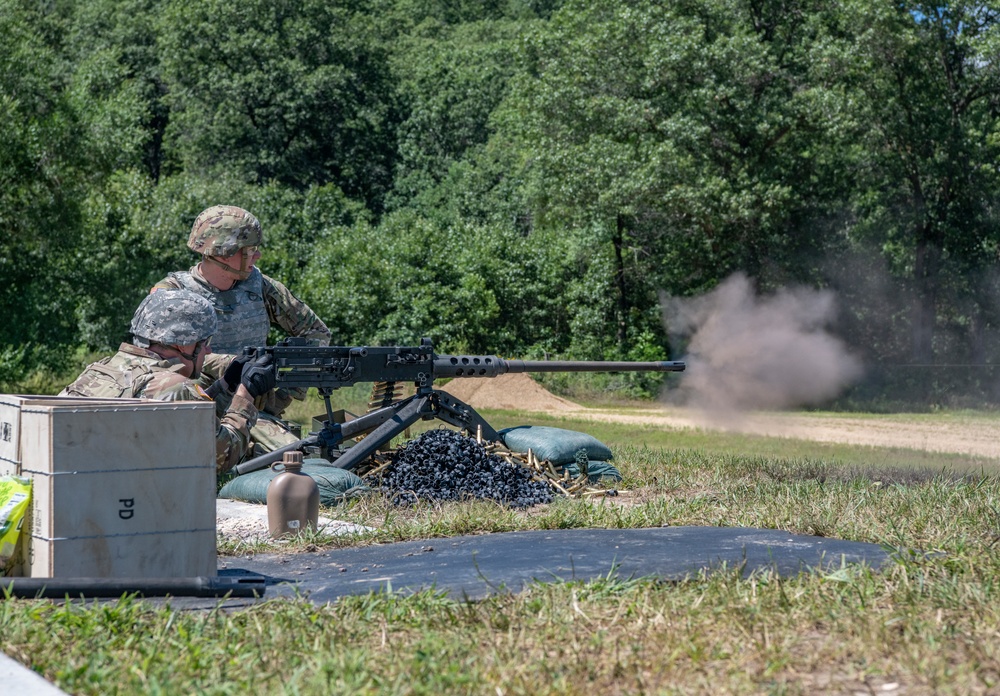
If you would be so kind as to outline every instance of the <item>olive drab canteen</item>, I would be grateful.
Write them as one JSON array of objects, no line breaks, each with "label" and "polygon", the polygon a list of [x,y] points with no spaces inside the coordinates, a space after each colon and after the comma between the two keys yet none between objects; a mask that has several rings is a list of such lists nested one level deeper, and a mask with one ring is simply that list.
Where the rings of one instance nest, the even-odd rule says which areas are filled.
[{"label": "olive drab canteen", "polygon": [[215,309],[207,299],[189,290],[179,289],[160,289],[149,294],[140,304],[133,317],[130,328],[135,345],[146,347],[153,343],[172,346],[193,344],[211,337],[217,330],[217,321]]},{"label": "olive drab canteen", "polygon": [[263,239],[261,225],[256,217],[244,209],[235,206],[215,205],[201,212],[194,221],[187,245],[192,251],[207,256],[229,257],[243,248],[261,245]]}]

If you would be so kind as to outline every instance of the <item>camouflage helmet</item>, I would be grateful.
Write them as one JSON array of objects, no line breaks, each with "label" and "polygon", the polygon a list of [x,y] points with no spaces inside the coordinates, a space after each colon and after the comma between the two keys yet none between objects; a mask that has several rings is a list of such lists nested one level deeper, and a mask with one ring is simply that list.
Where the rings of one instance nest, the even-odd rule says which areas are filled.
[{"label": "camouflage helmet", "polygon": [[148,347],[153,343],[174,346],[193,344],[211,337],[216,332],[218,324],[215,310],[209,300],[189,290],[183,289],[159,289],[145,297],[135,312],[130,327],[134,344],[141,347]]},{"label": "camouflage helmet", "polygon": [[215,205],[201,212],[194,221],[187,245],[192,251],[208,256],[229,257],[245,247],[261,245],[263,239],[261,225],[256,217],[244,209],[235,206]]}]

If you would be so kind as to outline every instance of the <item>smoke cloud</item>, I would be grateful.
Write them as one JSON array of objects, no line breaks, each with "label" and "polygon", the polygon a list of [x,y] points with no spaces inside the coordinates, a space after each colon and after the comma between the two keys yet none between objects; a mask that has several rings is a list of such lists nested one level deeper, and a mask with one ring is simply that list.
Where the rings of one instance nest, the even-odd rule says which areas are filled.
[{"label": "smoke cloud", "polygon": [[805,288],[784,289],[772,295],[759,296],[744,274],[730,276],[709,294],[691,299],[660,296],[664,321],[674,347],[686,345],[687,368],[678,391],[681,401],[700,410],[713,422],[731,422],[744,412],[757,409],[780,409],[821,403],[836,396],[862,375],[861,362],[849,353],[845,344],[827,330],[835,315],[835,299],[833,293]]}]

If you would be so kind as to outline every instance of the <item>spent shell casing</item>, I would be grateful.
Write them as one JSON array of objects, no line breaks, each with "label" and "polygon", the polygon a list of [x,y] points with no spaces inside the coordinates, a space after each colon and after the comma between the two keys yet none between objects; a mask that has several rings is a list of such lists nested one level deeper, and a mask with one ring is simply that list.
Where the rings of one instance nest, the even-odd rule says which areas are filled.
[{"label": "spent shell casing", "polygon": [[564,495],[568,497],[574,497],[567,490],[556,481],[550,481],[551,485],[559,491]]}]

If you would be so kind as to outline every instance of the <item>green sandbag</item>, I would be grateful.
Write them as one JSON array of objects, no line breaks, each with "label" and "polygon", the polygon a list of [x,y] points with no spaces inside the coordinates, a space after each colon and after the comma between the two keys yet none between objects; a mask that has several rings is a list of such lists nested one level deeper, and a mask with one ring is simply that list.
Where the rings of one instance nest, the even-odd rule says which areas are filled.
[{"label": "green sandbag", "polygon": [[[301,470],[316,481],[320,496],[320,505],[333,506],[346,499],[348,493],[368,489],[360,477],[353,473],[336,467],[323,459],[305,459]],[[238,476],[228,481],[218,493],[218,498],[241,500],[249,502],[265,504],[267,488],[271,480],[281,473],[268,468]]]},{"label": "green sandbag", "polygon": [[[590,483],[597,483],[602,481],[615,482],[621,481],[623,478],[618,469],[607,461],[588,461],[588,478]],[[563,469],[568,472],[571,478],[575,478],[580,476],[581,472],[579,465],[575,462],[564,464]]]},{"label": "green sandbag", "polygon": [[578,451],[585,450],[587,458],[594,461],[609,461],[613,455],[607,446],[589,434],[552,427],[523,425],[499,431],[505,445],[513,452],[527,452],[530,447],[535,456],[543,460],[548,460],[556,465],[574,462]]}]

